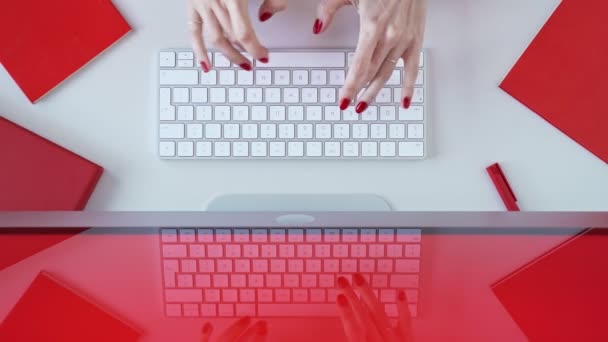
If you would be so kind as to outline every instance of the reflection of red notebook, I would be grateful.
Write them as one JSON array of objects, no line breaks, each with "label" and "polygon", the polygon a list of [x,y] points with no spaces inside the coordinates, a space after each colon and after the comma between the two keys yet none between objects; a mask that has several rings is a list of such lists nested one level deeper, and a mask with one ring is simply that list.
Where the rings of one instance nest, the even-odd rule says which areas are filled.
[{"label": "reflection of red notebook", "polygon": [[36,278],[0,326],[0,341],[25,342],[35,341],[66,342],[97,341],[102,342],[115,341],[119,342],[136,341],[140,335],[138,331],[56,280],[49,273],[42,272]]},{"label": "reflection of red notebook", "polygon": [[608,299],[608,229],[591,229],[570,239],[494,285],[493,291],[517,324],[531,341],[608,341],[608,323],[607,319]]},{"label": "reflection of red notebook", "polygon": [[608,91],[608,68],[606,64],[608,57],[608,45],[605,40],[608,35],[608,2],[595,0],[564,0],[551,17],[501,84],[501,88],[601,159],[608,163],[608,111],[606,103],[606,95]]},{"label": "reflection of red notebook", "polygon": [[7,70],[31,102],[35,102],[113,44],[130,30],[129,26],[109,0],[3,0],[0,6],[0,62]]},{"label": "reflection of red notebook", "polygon": [[[0,116],[0,206],[0,210],[83,210],[103,171],[101,167],[13,123]],[[78,229],[66,230],[13,230],[0,229],[0,270],[82,231]]]}]

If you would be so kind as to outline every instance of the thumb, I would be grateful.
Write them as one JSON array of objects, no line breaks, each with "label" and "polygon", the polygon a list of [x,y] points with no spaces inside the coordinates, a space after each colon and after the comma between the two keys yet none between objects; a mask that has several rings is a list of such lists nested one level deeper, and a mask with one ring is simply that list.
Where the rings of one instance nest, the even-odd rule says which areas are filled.
[{"label": "thumb", "polygon": [[258,16],[259,20],[263,22],[269,20],[274,14],[279,12],[285,10],[287,6],[287,0],[266,0],[260,5]]},{"label": "thumb", "polygon": [[324,32],[330,25],[337,10],[346,5],[350,5],[352,3],[348,0],[321,0],[321,2],[317,8],[317,17],[313,26],[313,33],[318,34]]}]

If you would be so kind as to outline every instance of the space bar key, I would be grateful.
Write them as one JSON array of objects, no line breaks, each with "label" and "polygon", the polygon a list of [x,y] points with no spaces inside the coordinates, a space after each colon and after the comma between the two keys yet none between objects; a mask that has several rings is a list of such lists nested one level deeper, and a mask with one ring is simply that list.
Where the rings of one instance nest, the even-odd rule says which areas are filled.
[{"label": "space bar key", "polygon": [[258,316],[269,317],[283,317],[287,316],[310,317],[337,317],[339,314],[336,304],[299,304],[295,303],[291,304],[260,304],[258,306]]}]

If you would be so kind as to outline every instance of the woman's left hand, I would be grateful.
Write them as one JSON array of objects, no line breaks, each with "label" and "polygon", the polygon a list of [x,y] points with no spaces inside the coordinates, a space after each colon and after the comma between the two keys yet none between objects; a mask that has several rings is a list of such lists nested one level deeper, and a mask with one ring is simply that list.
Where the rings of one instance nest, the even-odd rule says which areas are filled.
[{"label": "woman's left hand", "polygon": [[[356,107],[356,113],[362,113],[374,99],[387,82],[400,58],[404,59],[403,88],[400,103],[404,108],[408,108],[411,102],[418,71],[420,54],[424,34],[426,10],[426,0],[353,0],[356,6],[360,17],[360,29],[357,47],[351,66],[340,94],[340,106],[343,110],[347,108],[361,89],[366,88],[359,98]],[[350,0],[323,0],[318,8],[317,18],[313,27],[313,33],[318,34],[323,32],[329,27],[337,10],[344,6],[352,4]]]}]

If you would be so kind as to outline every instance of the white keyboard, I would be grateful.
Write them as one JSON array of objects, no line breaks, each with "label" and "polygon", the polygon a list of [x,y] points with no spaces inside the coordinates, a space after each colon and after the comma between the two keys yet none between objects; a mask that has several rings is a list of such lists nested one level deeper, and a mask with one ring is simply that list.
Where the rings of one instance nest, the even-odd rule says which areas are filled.
[{"label": "white keyboard", "polygon": [[410,108],[406,110],[400,106],[403,76],[401,58],[389,81],[364,113],[356,114],[354,107],[358,99],[353,99],[351,106],[342,112],[338,106],[338,93],[344,82],[354,51],[349,50],[275,50],[270,52],[270,61],[266,64],[251,60],[253,71],[246,71],[232,64],[220,52],[209,52],[209,58],[213,65],[211,72],[205,73],[197,66],[192,50],[166,50],[159,53],[159,154],[161,158],[174,159],[421,159],[427,156],[427,112],[428,95],[426,91],[424,51],[422,52],[416,87]]},{"label": "white keyboard", "polygon": [[410,313],[417,318],[420,286],[422,233],[420,229],[328,228],[323,229],[309,228],[302,229],[224,228],[213,229],[163,228],[160,233],[165,312],[168,317],[228,317],[251,316],[269,317],[302,316],[338,316],[336,297],[338,293],[337,280],[340,275],[352,282],[352,275],[357,272],[366,278],[390,318],[396,318],[398,314],[396,299],[397,291],[404,290],[407,294]]}]

